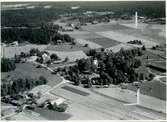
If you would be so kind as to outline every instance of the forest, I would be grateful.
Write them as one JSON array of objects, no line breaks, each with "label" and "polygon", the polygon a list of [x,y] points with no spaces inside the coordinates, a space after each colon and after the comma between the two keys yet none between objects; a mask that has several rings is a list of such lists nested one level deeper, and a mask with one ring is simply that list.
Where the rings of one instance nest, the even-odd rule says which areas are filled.
[{"label": "forest", "polygon": [[[69,13],[79,13],[87,11],[113,11],[116,15],[120,15],[125,14],[134,15],[135,11],[138,11],[140,17],[141,16],[145,16],[149,18],[160,18],[165,17],[165,1],[124,1],[117,2],[119,1],[114,2],[114,1],[107,2],[102,2],[58,2],[60,3],[54,2],[50,3],[46,2],[38,3],[27,3],[31,5],[40,6],[33,9],[9,10],[3,10],[2,8],[1,15],[1,23],[2,27],[9,26],[7,27],[15,26],[19,27],[20,26],[33,26],[37,27],[38,26],[42,23],[46,23],[56,19],[60,18],[60,15],[63,15]],[[49,9],[45,9],[41,7],[45,5],[52,5],[53,7]],[[81,7],[80,8],[76,10],[72,10],[71,7],[76,5]],[[7,3],[2,3],[2,5],[5,4],[9,4]]]},{"label": "forest", "polygon": [[57,25],[51,26],[47,24],[43,24],[38,28],[28,28],[24,29],[20,28],[16,28],[2,29],[1,32],[1,38],[2,42],[7,43],[11,43],[15,41],[18,41],[19,43],[28,42],[35,44],[47,44],[52,42],[53,44],[57,44],[57,40],[61,40],[63,44],[65,42],[73,43],[74,39],[67,34],[62,34],[58,33],[59,26]]}]

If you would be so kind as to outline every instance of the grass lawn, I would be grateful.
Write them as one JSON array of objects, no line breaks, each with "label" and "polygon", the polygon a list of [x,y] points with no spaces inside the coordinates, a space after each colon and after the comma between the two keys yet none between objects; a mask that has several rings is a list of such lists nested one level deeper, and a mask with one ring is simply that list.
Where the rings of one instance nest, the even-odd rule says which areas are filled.
[{"label": "grass lawn", "polygon": [[[166,86],[165,84],[160,82],[161,81],[154,80],[153,81],[149,81],[142,83],[141,87],[140,89],[142,90],[140,90],[142,94],[143,94],[154,97],[164,100],[166,100]],[[136,91],[136,87],[134,85],[133,87],[131,83],[128,87],[128,89],[135,91]]]},{"label": "grass lawn", "polygon": [[111,47],[116,45],[120,44],[120,42],[107,38],[103,37],[105,38],[102,37],[100,38],[90,38],[86,40],[88,40],[96,43],[104,47],[105,48]]},{"label": "grass lawn", "polygon": [[17,78],[16,79],[20,77],[27,77],[38,78],[40,76],[44,76],[49,81],[48,84],[48,85],[52,86],[57,84],[61,82],[62,79],[58,76],[54,74],[52,74],[47,70],[43,68],[35,68],[37,67],[30,63],[18,63],[20,64],[16,64],[16,69],[13,71],[9,72],[1,73],[1,78],[3,79],[8,76],[10,76],[12,79],[15,78],[13,79]]},{"label": "grass lawn", "polygon": [[62,112],[58,112],[53,110],[50,110],[46,108],[45,109],[41,108],[38,108],[34,110],[36,112],[40,114],[40,116],[41,116],[47,119],[48,120],[67,120],[72,116],[70,114]]}]

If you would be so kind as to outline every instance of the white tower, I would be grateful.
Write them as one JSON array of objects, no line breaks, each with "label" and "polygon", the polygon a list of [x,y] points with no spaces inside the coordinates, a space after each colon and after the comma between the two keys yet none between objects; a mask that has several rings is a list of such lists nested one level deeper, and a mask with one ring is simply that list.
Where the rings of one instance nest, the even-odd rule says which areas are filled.
[{"label": "white tower", "polygon": [[137,91],[137,105],[141,104],[140,103],[140,88],[138,88]]},{"label": "white tower", "polygon": [[136,10],[135,15],[135,25],[137,29],[138,26],[138,15]]}]

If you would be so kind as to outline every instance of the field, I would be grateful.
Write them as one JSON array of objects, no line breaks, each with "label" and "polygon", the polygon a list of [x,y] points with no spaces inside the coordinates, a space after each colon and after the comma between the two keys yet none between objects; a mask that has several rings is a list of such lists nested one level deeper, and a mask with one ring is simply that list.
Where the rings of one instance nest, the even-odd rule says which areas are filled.
[{"label": "field", "polygon": [[[166,60],[163,58],[164,54],[163,52],[162,57],[160,53],[156,54],[158,53],[154,53],[154,51],[148,50],[144,51],[143,50],[143,55],[137,58],[141,59],[143,63],[154,61],[153,62],[155,61],[160,62],[160,61],[163,62]],[[148,59],[147,60],[147,58],[148,58]]]},{"label": "field", "polygon": [[105,38],[101,37],[102,38],[94,38],[86,39],[90,41],[98,44],[105,48],[107,48],[115,46],[119,44],[120,44],[120,42],[107,38],[103,37]]},{"label": "field", "polygon": [[[89,24],[86,26],[82,26],[82,31],[64,32],[62,33],[66,33],[75,38],[79,43],[83,45],[87,43],[89,43],[90,48],[100,48],[100,46],[106,48],[110,49],[119,47],[119,45],[117,44],[124,43],[125,43],[132,40],[141,40],[142,42],[146,47],[146,48],[150,48],[153,46],[161,44],[160,45],[164,46],[165,42],[165,35],[163,35],[162,34],[164,34],[165,26],[163,25],[157,24],[153,24],[139,23],[139,27],[136,29],[134,26],[133,21],[116,21],[112,20],[108,23],[99,23],[94,25],[90,24]],[[138,45],[131,45],[129,44],[127,49],[129,49],[130,46],[137,46],[138,48]],[[161,31],[161,36],[159,34]]]},{"label": "field", "polygon": [[112,52],[116,52],[120,51],[121,47],[122,48],[125,50],[126,50],[134,48],[133,46],[128,46],[130,45],[126,44],[120,43],[122,44],[119,44],[115,46],[107,48],[108,49],[114,51]]},{"label": "field", "polygon": [[98,34],[105,37],[118,41],[122,43],[127,43],[128,41],[135,40],[141,40],[143,44],[144,44],[146,48],[152,48],[150,47],[155,46],[159,44],[152,41],[147,40],[137,37],[131,35],[123,34],[118,32],[110,31],[105,31],[103,32],[97,32],[97,34]]},{"label": "field", "polygon": [[69,52],[65,51],[66,52],[62,51],[59,51],[47,50],[45,50],[51,54],[54,53],[58,55],[58,57],[60,57],[63,61],[67,56],[69,60],[69,62],[73,62],[77,60],[78,59],[87,58],[86,54],[82,51],[81,50],[77,51],[73,51]]},{"label": "field", "polygon": [[87,47],[84,47],[83,45],[77,43],[76,45],[63,44],[57,45],[49,45],[46,49],[46,50],[59,51],[69,52],[70,51],[76,51],[80,50],[87,51],[91,48]]},{"label": "field", "polygon": [[[76,31],[68,32],[60,32],[63,34],[68,34],[73,37],[77,39],[80,38],[78,39],[82,39],[95,38],[100,38],[101,36],[96,34],[93,32],[85,31],[87,30],[80,31],[74,30]],[[88,27],[90,26],[85,26]]]},{"label": "field", "polygon": [[3,79],[9,75],[11,76],[9,77],[16,79],[14,78],[25,77],[23,76],[27,77],[38,78],[39,76],[43,76],[46,77],[49,82],[48,81],[48,85],[53,86],[51,85],[55,85],[61,82],[62,80],[59,76],[52,74],[47,70],[43,68],[36,68],[33,64],[29,63],[19,63],[21,64],[16,64],[16,69],[13,71],[5,73],[1,73],[1,78]]},{"label": "field", "polygon": [[121,26],[118,22],[113,20],[112,22],[108,23],[104,24],[106,23],[100,23],[95,25],[91,25],[85,26],[82,27],[84,31],[93,32],[99,32],[108,31],[112,31],[110,30],[115,31],[129,29],[129,27]]},{"label": "field", "polygon": [[102,47],[102,46],[92,41],[81,39],[77,39],[76,41],[81,44],[84,45],[88,44],[88,47],[92,49],[97,49]]}]

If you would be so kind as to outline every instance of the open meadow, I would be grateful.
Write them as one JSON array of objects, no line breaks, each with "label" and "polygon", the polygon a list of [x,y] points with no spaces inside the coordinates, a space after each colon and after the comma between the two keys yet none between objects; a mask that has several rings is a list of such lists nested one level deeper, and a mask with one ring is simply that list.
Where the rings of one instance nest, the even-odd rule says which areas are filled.
[{"label": "open meadow", "polygon": [[14,46],[6,47],[2,47],[1,49],[2,53],[1,51],[1,56],[8,57],[6,58],[11,58],[15,56],[15,54],[18,55],[20,55],[21,52],[25,52],[26,53],[30,51],[30,49],[34,48],[38,48],[41,52],[42,51],[48,46],[46,45],[42,45],[30,44],[26,44],[28,45],[18,46]]},{"label": "open meadow", "polygon": [[20,64],[16,64],[16,69],[14,71],[6,72],[1,73],[1,78],[3,79],[9,76],[12,78],[16,79],[22,77],[20,78],[24,77],[22,78],[27,77],[38,78],[39,76],[43,76],[50,82],[46,83],[51,86],[55,85],[61,82],[63,80],[60,78],[61,77],[54,74],[51,74],[50,71],[47,70],[43,68],[36,68],[36,66],[30,63],[18,63]]}]

